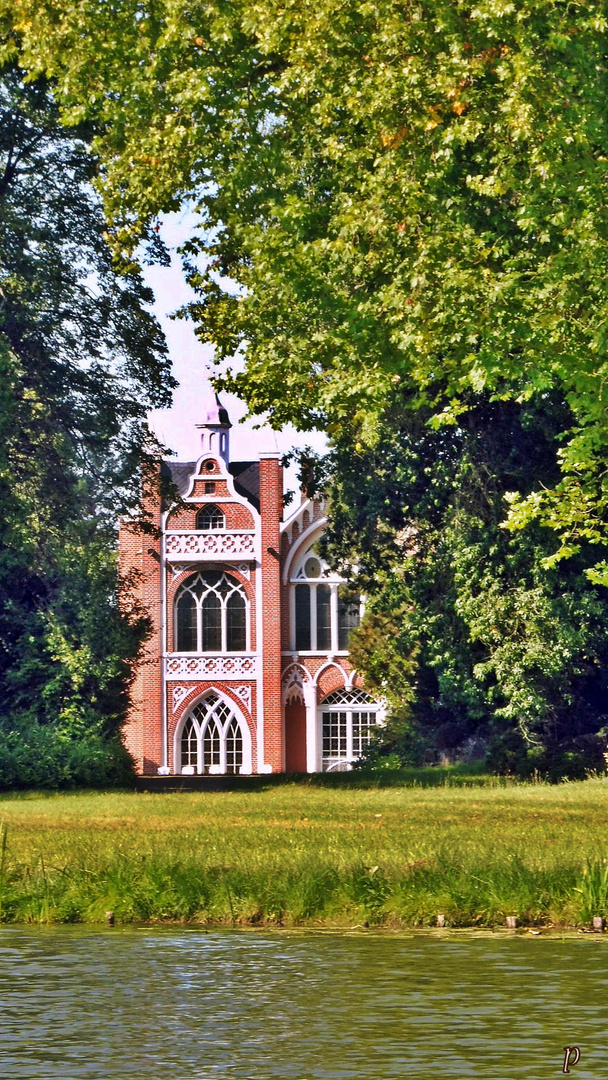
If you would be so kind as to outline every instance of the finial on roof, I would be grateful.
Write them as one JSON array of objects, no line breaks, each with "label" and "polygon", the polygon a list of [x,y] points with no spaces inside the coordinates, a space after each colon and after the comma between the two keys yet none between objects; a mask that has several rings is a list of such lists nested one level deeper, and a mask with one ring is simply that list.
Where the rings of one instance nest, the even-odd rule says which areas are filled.
[{"label": "finial on roof", "polygon": [[232,426],[226,408],[221,404],[218,394],[210,387],[203,398],[201,405],[202,420],[196,426],[201,432],[202,453],[221,458],[228,464],[229,460],[229,430]]},{"label": "finial on roof", "polygon": [[230,428],[232,426],[230,422],[227,410],[221,403],[218,394],[210,388],[203,399],[202,406],[202,422],[196,426],[199,427],[209,425],[226,427]]}]

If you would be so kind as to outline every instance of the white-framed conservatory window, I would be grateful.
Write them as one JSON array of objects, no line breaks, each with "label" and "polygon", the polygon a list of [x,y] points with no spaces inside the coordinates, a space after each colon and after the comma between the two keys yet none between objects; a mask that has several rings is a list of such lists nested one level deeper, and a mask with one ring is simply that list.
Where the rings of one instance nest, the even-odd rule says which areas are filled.
[{"label": "white-framed conservatory window", "polygon": [[200,571],[189,578],[180,588],[176,596],[174,608],[175,631],[174,635],[175,651],[182,653],[205,653],[246,652],[249,646],[249,604],[243,587],[237,579],[223,571]]},{"label": "white-framed conservatory window", "polygon": [[299,652],[347,652],[350,633],[358,624],[360,616],[360,601],[337,575],[318,556],[310,547],[300,560],[291,579],[292,649]]},{"label": "white-framed conservatory window", "polygon": [[196,519],[196,529],[202,531],[208,531],[220,529],[224,529],[225,525],[225,518],[224,514],[220,508],[213,503],[202,508],[197,512]]},{"label": "white-framed conservatory window", "polygon": [[227,703],[216,694],[210,693],[190,711],[185,719],[178,738],[176,749],[179,756],[178,771],[185,775],[204,774],[229,774],[236,775],[251,771],[251,757],[250,742],[243,730],[241,722]]},{"label": "white-framed conservatory window", "polygon": [[361,757],[369,745],[374,730],[378,723],[380,706],[366,693],[358,689],[352,690],[340,689],[329,695],[321,705],[322,771],[344,771],[350,768],[353,762]]}]

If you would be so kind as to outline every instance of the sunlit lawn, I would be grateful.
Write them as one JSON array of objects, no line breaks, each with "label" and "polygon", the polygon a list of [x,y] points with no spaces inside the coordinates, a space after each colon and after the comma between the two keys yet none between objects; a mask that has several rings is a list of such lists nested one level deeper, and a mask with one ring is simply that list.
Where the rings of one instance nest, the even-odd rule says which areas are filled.
[{"label": "sunlit lawn", "polygon": [[433,925],[439,912],[453,925],[502,925],[507,914],[516,914],[523,923],[573,925],[589,922],[594,914],[608,914],[608,872],[603,864],[608,850],[608,780],[596,779],[578,783],[466,788],[399,788],[356,790],[290,785],[253,792],[156,794],[130,793],[8,796],[0,799],[0,818],[6,830],[6,848],[0,871],[1,918],[22,921],[98,921],[111,909],[118,921],[174,920],[208,923],[331,925]]}]

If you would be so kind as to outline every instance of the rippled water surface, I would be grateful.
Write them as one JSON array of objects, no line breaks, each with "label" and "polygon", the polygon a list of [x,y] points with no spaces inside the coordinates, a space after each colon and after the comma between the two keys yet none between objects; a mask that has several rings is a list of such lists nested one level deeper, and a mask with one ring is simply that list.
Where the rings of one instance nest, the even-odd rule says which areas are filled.
[{"label": "rippled water surface", "polygon": [[422,937],[402,938],[284,933],[50,930],[31,932],[7,928],[0,931],[0,1077],[34,1080],[206,1080],[214,1077],[309,1080],[391,1080],[395,1078],[541,1078],[562,1075],[563,1046],[578,1045],[582,1056],[570,1075],[576,1079],[608,1077],[608,942],[604,939]]}]

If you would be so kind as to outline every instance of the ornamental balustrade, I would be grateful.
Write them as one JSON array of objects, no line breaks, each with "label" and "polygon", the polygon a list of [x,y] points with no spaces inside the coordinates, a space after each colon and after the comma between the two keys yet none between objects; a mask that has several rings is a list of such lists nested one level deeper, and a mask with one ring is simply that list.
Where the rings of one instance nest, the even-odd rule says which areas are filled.
[{"label": "ornamental balustrade", "polygon": [[173,654],[166,658],[165,665],[165,672],[167,680],[179,679],[184,680],[205,679],[209,677],[226,679],[247,677],[254,678],[257,673],[257,664],[255,655],[251,654],[202,655],[182,654]]},{"label": "ornamental balustrade", "polygon": [[190,561],[202,560],[255,558],[255,531],[224,531],[214,530],[209,532],[173,531],[165,533],[165,551],[168,561],[178,561],[182,559]]}]

